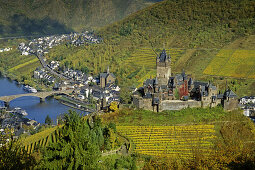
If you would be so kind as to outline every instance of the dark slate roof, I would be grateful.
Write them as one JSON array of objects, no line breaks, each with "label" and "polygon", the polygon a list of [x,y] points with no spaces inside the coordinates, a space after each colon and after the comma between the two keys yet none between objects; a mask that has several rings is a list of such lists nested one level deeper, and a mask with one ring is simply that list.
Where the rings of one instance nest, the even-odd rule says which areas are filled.
[{"label": "dark slate roof", "polygon": [[156,85],[158,85],[158,80],[156,76],[154,83]]},{"label": "dark slate roof", "polygon": [[161,62],[165,62],[168,58],[167,53],[166,55],[166,51],[164,48],[163,50],[159,57],[158,57],[160,61]]},{"label": "dark slate roof", "polygon": [[106,78],[111,75],[114,79],[115,78],[117,77],[112,73],[100,73],[100,77]]},{"label": "dark slate roof", "polygon": [[187,76],[185,73],[184,69],[181,74],[181,76],[185,79]]},{"label": "dark slate roof", "polygon": [[154,79],[147,79],[144,83],[145,86],[151,85],[151,87],[154,83]]},{"label": "dark slate roof", "polygon": [[218,98],[216,96],[212,96],[212,99],[215,100]]},{"label": "dark slate roof", "polygon": [[193,79],[191,77],[188,82],[188,85],[192,85],[193,83]]},{"label": "dark slate roof", "polygon": [[225,90],[224,96],[227,97],[234,98],[238,96],[231,90],[229,88],[226,92]]},{"label": "dark slate roof", "polygon": [[108,74],[110,75],[114,78],[116,78],[116,76],[112,73]]},{"label": "dark slate roof", "polygon": [[136,90],[137,91],[133,92],[133,95],[141,95],[141,93],[140,92]]},{"label": "dark slate roof", "polygon": [[26,131],[22,128],[19,129],[19,130],[14,133],[16,134],[14,135],[19,136],[25,132]]},{"label": "dark slate roof", "polygon": [[216,86],[214,86],[214,85],[210,83],[209,85],[209,89],[210,88],[213,90],[217,90]]},{"label": "dark slate roof", "polygon": [[205,86],[201,86],[201,95],[204,96],[208,96],[208,91],[207,91]]},{"label": "dark slate roof", "polygon": [[159,104],[159,98],[157,97],[156,96],[153,100],[153,104]]},{"label": "dark slate roof", "polygon": [[92,94],[94,97],[101,98],[102,97],[102,93],[98,91],[93,91]]},{"label": "dark slate roof", "polygon": [[197,88],[201,85],[202,86],[207,86],[208,83],[206,82],[195,81],[194,83],[194,87]]},{"label": "dark slate roof", "polygon": [[152,94],[148,93],[146,93],[144,97],[145,98],[152,98]]},{"label": "dark slate roof", "polygon": [[106,78],[108,74],[106,73],[100,73],[100,77]]},{"label": "dark slate roof", "polygon": [[167,85],[161,85],[161,89],[163,90],[167,89]]},{"label": "dark slate roof", "polygon": [[217,94],[217,98],[219,99],[223,99],[223,94]]},{"label": "dark slate roof", "polygon": [[177,74],[175,77],[177,82],[177,86],[178,85],[184,84],[183,83],[184,78],[182,74]]},{"label": "dark slate roof", "polygon": [[186,101],[189,99],[189,96],[183,96],[183,100]]}]

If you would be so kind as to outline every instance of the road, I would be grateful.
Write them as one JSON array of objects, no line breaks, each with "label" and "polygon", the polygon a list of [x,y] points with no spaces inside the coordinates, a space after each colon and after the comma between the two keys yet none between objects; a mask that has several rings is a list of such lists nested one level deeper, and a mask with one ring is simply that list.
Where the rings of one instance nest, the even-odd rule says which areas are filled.
[{"label": "road", "polygon": [[44,68],[52,74],[60,78],[61,79],[68,80],[70,83],[71,80],[63,75],[58,73],[51,69],[48,65],[44,60],[43,58],[43,54],[41,53],[35,54],[34,52],[34,55],[38,58],[40,62],[43,67]]}]

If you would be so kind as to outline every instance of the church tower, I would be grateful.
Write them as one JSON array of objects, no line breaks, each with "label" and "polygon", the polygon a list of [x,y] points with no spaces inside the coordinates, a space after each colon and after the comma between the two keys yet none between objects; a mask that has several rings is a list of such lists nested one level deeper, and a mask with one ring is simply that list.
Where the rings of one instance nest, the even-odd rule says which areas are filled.
[{"label": "church tower", "polygon": [[170,55],[168,55],[167,56],[166,51],[165,48],[159,56],[158,55],[156,61],[157,73],[157,77],[159,86],[162,85],[167,85],[168,83],[169,78],[171,75],[171,60]]}]

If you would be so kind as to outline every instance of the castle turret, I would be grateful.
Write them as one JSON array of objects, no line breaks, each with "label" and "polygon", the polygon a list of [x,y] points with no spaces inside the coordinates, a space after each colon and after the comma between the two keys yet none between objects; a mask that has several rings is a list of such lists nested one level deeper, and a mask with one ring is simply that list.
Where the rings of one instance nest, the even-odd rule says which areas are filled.
[{"label": "castle turret", "polygon": [[154,84],[154,92],[157,93],[158,93],[159,89],[158,82],[158,78],[156,76]]},{"label": "castle turret", "polygon": [[164,49],[160,55],[161,56],[158,56],[156,61],[157,71],[157,75],[159,86],[162,85],[167,85],[168,83],[169,78],[171,75],[171,60],[170,55],[168,55],[166,54],[166,50]]}]

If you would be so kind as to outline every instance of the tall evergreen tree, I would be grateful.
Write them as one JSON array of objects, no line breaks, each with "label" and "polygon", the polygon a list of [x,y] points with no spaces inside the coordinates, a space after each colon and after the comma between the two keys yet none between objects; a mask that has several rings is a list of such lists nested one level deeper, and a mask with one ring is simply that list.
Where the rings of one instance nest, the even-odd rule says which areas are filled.
[{"label": "tall evergreen tree", "polygon": [[57,143],[53,143],[48,147],[43,150],[43,160],[41,166],[47,169],[96,169],[98,160],[100,156],[100,149],[99,151],[100,146],[93,142],[93,138],[91,134],[93,130],[89,126],[87,122],[78,114],[74,111],[69,111],[69,114],[65,115],[66,124],[65,125]]}]

